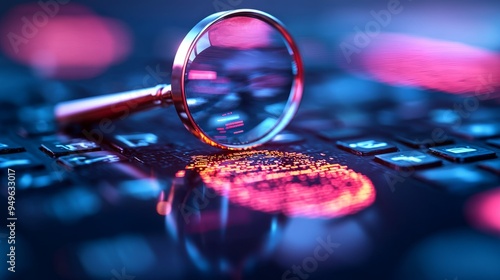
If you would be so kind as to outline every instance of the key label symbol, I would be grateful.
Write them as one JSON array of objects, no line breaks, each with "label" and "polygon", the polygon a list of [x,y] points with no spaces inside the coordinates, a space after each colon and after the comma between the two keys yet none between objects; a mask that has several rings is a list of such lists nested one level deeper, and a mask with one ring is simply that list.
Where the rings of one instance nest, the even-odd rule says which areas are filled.
[{"label": "key label symbol", "polygon": [[158,142],[158,137],[154,134],[150,133],[146,133],[144,134],[120,135],[117,135],[115,138],[120,141],[127,145],[129,147],[144,147],[149,146]]},{"label": "key label symbol", "polygon": [[108,155],[104,156],[95,158],[90,158],[90,159],[83,156],[79,157],[74,157],[70,159],[68,160],[78,165],[87,165],[92,164],[98,162],[106,162],[110,163],[117,162],[121,159],[117,156],[113,155]]},{"label": "key label symbol", "polygon": [[467,147],[456,147],[454,148],[446,149],[446,151],[451,153],[458,154],[474,152],[478,151],[477,150],[473,148]]},{"label": "key label symbol", "polygon": [[85,149],[90,148],[94,148],[96,147],[95,143],[88,142],[77,142],[79,143],[74,143],[65,145],[61,144],[56,145],[57,148],[59,148],[70,151],[76,151],[80,148]]},{"label": "key label symbol", "polygon": [[356,147],[367,149],[372,149],[384,147],[388,145],[386,142],[378,142],[374,140],[367,140],[369,141],[364,141],[356,143],[349,144],[349,147],[354,148],[358,148]]},{"label": "key label symbol", "polygon": [[422,162],[422,158],[425,158],[425,156],[410,156],[401,155],[391,158],[392,161],[404,161],[418,163]]}]

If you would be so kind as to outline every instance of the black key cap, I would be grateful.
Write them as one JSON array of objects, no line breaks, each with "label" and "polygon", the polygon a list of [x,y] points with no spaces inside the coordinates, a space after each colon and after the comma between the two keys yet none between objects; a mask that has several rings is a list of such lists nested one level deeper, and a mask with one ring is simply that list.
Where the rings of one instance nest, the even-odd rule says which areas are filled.
[{"label": "black key cap", "polygon": [[363,133],[361,129],[353,128],[340,128],[336,129],[330,129],[320,130],[316,132],[320,137],[325,139],[328,140],[335,140],[351,138],[358,137],[362,137]]},{"label": "black key cap", "polygon": [[442,164],[442,161],[434,157],[424,153],[417,151],[402,151],[404,152],[399,152],[375,156],[375,161],[387,166],[396,170],[422,169],[439,166]]},{"label": "black key cap", "polygon": [[26,138],[27,137],[35,137],[52,134],[56,133],[57,129],[57,125],[55,123],[51,122],[39,121],[40,122],[28,123],[24,124],[19,128],[18,133],[21,136]]},{"label": "black key cap", "polygon": [[359,155],[365,156],[372,155],[394,152],[398,151],[397,147],[393,145],[386,141],[378,139],[365,138],[365,139],[352,140],[346,141],[337,141],[337,146],[341,149],[345,150],[354,154]]},{"label": "black key cap", "polygon": [[25,151],[25,148],[19,145],[18,145],[11,141],[7,139],[2,137],[1,139],[0,137],[0,154],[16,153]]},{"label": "black key cap", "polygon": [[115,153],[106,151],[95,151],[97,152],[92,152],[74,155],[63,156],[56,160],[67,168],[72,169],[88,166],[101,163],[112,163],[116,162],[127,161],[127,158]]},{"label": "black key cap", "polygon": [[11,168],[16,170],[21,169],[40,169],[44,167],[42,163],[31,155],[27,153],[17,153],[15,154],[10,154],[0,155],[0,169],[4,169]]},{"label": "black key cap", "polygon": [[101,149],[100,146],[93,142],[83,139],[73,139],[68,141],[62,141],[46,142],[41,145],[40,149],[52,157],[57,157],[65,155],[80,153],[93,151],[97,151]]},{"label": "black key cap", "polygon": [[494,123],[479,123],[475,124],[471,124],[463,125],[453,130],[453,133],[462,137],[469,139],[484,139],[494,137],[500,135],[500,124]]},{"label": "black key cap", "polygon": [[477,161],[479,160],[495,158],[496,154],[495,152],[487,149],[476,146],[470,145],[449,145],[449,146],[430,148],[430,152],[436,155],[454,162],[458,162],[460,163]]},{"label": "black key cap", "polygon": [[129,134],[116,135],[112,141],[112,145],[116,148],[122,153],[131,151],[136,149],[157,146],[159,140],[157,135],[150,133],[133,133]]},{"label": "black key cap", "polygon": [[496,176],[486,172],[469,166],[454,165],[445,167],[426,170],[417,172],[415,175],[416,178],[432,185],[437,186],[446,190],[459,193],[464,192],[477,191],[479,187],[490,187],[495,186],[500,183]]},{"label": "black key cap", "polygon": [[483,162],[480,164],[479,165],[480,168],[490,171],[497,174],[500,174],[500,159],[496,159],[496,160],[487,161]]},{"label": "black key cap", "polygon": [[500,148],[500,138],[494,138],[496,139],[491,139],[487,141],[488,144],[496,147]]},{"label": "black key cap", "polygon": [[416,135],[411,135],[397,136],[397,139],[408,146],[415,148],[425,148],[437,146],[453,144],[454,143],[453,139],[445,136],[444,134],[440,136],[433,136],[433,133],[430,133],[427,135],[420,134]]}]

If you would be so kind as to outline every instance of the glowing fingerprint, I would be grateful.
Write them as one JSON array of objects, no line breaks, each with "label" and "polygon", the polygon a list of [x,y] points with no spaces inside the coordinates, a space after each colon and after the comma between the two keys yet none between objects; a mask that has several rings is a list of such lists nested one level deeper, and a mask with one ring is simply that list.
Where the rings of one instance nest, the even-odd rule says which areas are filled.
[{"label": "glowing fingerprint", "polygon": [[274,213],[282,213],[289,216],[297,216],[321,218],[331,218],[355,213],[369,206],[374,202],[376,192],[370,179],[363,175],[352,170],[345,166],[329,162],[324,158],[317,159],[300,153],[262,150],[263,151],[247,151],[228,154],[205,156],[195,156],[193,162],[185,169],[198,171],[205,184],[216,191],[220,196],[228,196],[231,202],[260,211]]}]

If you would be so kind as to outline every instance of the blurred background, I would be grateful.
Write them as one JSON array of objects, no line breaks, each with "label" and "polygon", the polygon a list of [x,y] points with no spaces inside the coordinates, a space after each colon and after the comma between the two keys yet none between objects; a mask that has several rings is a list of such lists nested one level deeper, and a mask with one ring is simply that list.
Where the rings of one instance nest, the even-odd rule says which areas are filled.
[{"label": "blurred background", "polygon": [[[259,1],[236,0],[184,1],[99,1],[55,0],[51,1],[1,1],[0,103],[6,105],[12,103],[17,106],[46,101],[52,103],[69,98],[70,90],[83,95],[101,94],[112,91],[149,86],[168,81],[172,61],[179,43],[193,25],[209,14],[222,10],[241,8],[259,9],[270,13],[283,21],[300,46],[307,73],[344,70],[357,73],[356,80],[350,75],[337,74],[329,76],[327,99],[336,104],[354,104],[388,96],[389,92],[378,92],[372,81],[381,81],[385,84],[409,85],[410,89],[423,87],[455,93],[472,92],[477,88],[477,76],[491,77],[492,83],[497,86],[500,42],[500,19],[498,15],[500,4],[496,1],[432,1],[428,0],[374,1]],[[407,89],[405,96],[418,94]],[[347,91],[353,89],[357,95],[347,95]],[[437,76],[443,78],[439,83],[433,79]],[[17,94],[10,94],[14,88]]]}]

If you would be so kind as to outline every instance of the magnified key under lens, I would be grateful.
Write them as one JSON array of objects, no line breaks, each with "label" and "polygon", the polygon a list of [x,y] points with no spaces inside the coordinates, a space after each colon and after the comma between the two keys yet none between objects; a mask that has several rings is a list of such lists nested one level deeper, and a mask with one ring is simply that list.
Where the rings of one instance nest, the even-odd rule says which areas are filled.
[{"label": "magnified key under lens", "polygon": [[121,115],[124,108],[132,112],[173,104],[186,128],[204,142],[210,145],[226,149],[246,149],[266,143],[279,133],[291,120],[298,108],[301,99],[303,87],[303,66],[297,47],[292,38],[281,22],[267,13],[255,10],[242,9],[217,13],[209,16],[201,21],[187,34],[177,51],[173,65],[171,85],[160,85],[150,88],[60,103],[55,108],[56,120],[63,126],[78,123],[93,123],[105,118],[110,119]]}]

